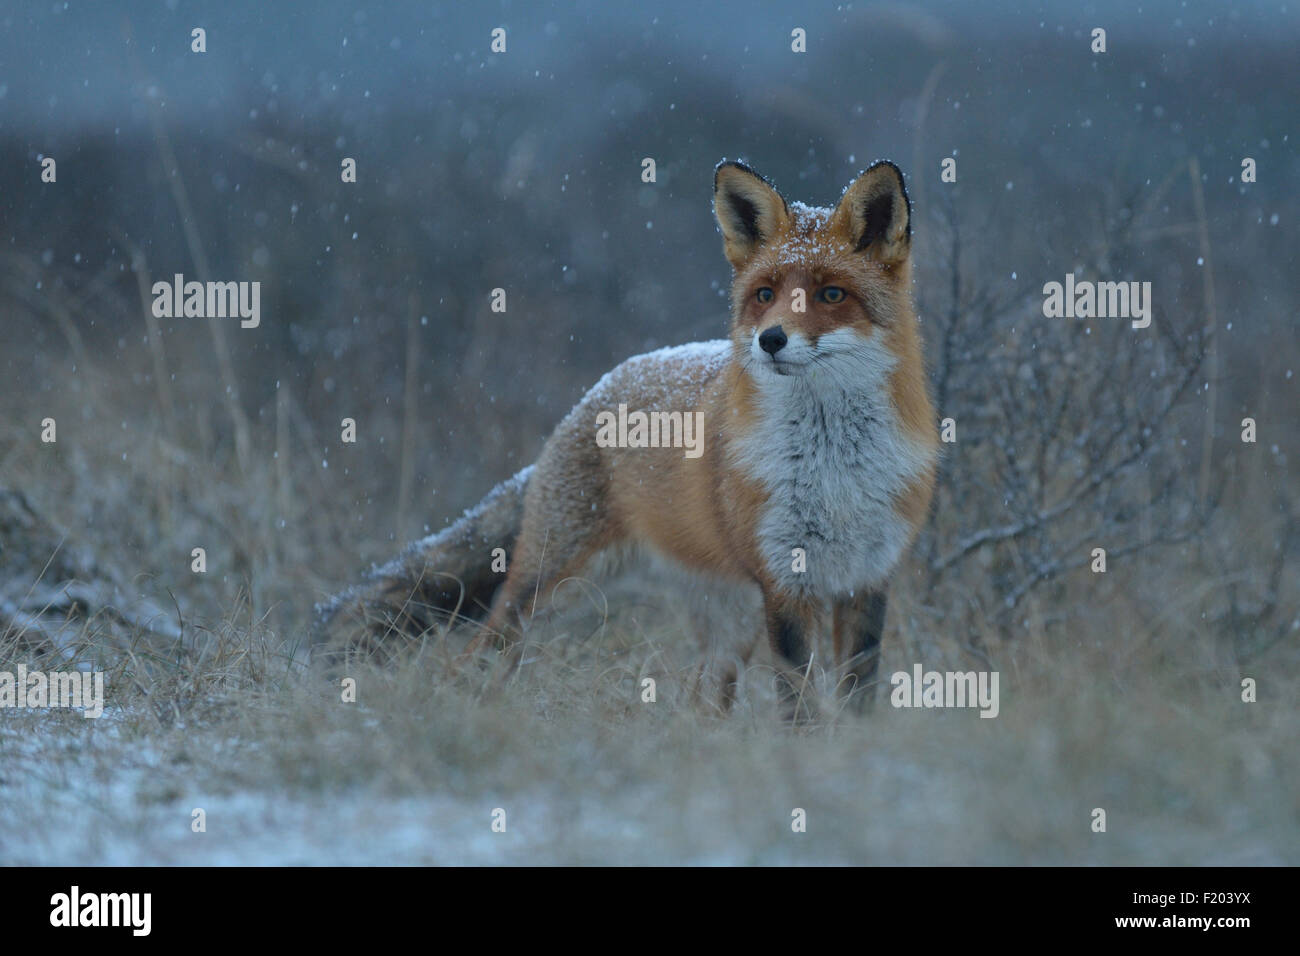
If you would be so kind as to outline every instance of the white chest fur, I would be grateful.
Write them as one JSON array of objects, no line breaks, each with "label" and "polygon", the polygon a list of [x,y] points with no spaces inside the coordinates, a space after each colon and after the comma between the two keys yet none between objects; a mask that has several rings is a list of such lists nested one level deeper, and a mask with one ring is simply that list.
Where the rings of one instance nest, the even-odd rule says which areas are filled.
[{"label": "white chest fur", "polygon": [[760,404],[756,425],[732,446],[735,463],[763,485],[770,496],[758,524],[759,544],[767,570],[785,592],[807,598],[826,599],[882,584],[900,559],[912,531],[895,509],[896,499],[930,462],[925,449],[902,433],[887,384],[896,359],[870,340],[853,336],[847,347],[797,374],[777,375],[760,368],[755,375]]}]

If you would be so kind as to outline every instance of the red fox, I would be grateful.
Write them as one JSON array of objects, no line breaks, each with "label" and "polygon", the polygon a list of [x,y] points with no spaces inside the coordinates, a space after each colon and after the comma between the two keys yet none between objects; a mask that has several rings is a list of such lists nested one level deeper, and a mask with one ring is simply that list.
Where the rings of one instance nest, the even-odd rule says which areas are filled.
[{"label": "red fox", "polygon": [[[876,162],[850,185],[832,210],[787,201],[769,182],[743,163],[723,161],[714,171],[714,211],[733,273],[730,338],[666,349],[630,359],[607,374],[558,425],[535,464],[499,486],[462,520],[420,542],[323,609],[327,623],[349,610],[366,618],[375,637],[390,629],[419,632],[449,610],[473,617],[480,607],[490,612],[470,652],[496,641],[517,663],[522,643],[515,637],[536,600],[604,552],[633,544],[699,573],[753,583],[761,591],[767,634],[786,711],[797,718],[811,655],[813,629],[826,607],[832,611],[834,653],[844,672],[843,689],[849,696],[873,683],[884,616],[886,583],[928,514],[939,440],[924,376],[921,341],[911,300],[910,207],[901,173],[891,162]],[[700,424],[693,451],[671,441],[646,440],[643,418],[634,422],[629,408],[659,415],[660,437],[689,436],[692,421]],[[508,549],[508,574],[491,571],[494,548]],[[724,704],[729,704],[737,682],[733,671],[724,679]]]}]

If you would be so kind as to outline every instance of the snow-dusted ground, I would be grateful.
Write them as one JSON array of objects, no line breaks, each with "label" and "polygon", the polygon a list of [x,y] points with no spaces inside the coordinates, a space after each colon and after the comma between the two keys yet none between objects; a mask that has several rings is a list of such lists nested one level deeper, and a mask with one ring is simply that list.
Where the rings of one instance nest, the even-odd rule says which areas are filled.
[{"label": "snow-dusted ground", "polygon": [[[1001,717],[892,711],[802,736],[742,714],[728,721],[701,721],[686,714],[650,719],[555,712],[433,720],[407,713],[340,709],[283,721],[274,735],[239,721],[159,728],[116,707],[96,722],[64,714],[0,714],[0,862],[12,864],[130,865],[509,864],[679,863],[712,864],[865,863],[1294,864],[1300,857],[1295,761],[1278,724],[1230,727],[1217,739],[1204,730],[1223,715],[1204,705],[1195,715],[1122,703],[1103,719],[1064,702],[1055,718],[1004,699]],[[1091,832],[1092,809],[1107,809],[1108,832]],[[794,809],[807,812],[807,832],[792,831]],[[205,811],[206,833],[191,830],[194,809]],[[506,832],[493,832],[494,809],[506,810]]]},{"label": "snow-dusted ground", "polygon": [[[159,748],[151,742],[124,743],[108,728],[75,743],[54,733],[34,738],[0,725],[8,772],[0,786],[0,863],[15,865],[487,865],[597,861],[583,848],[602,843],[647,852],[654,846],[653,833],[611,809],[577,799],[567,808],[549,794],[515,795],[510,800],[470,800],[437,793],[401,797],[360,789],[310,794],[251,790],[235,794],[213,793],[198,785],[172,797]],[[698,863],[738,863],[739,853],[696,858]],[[494,810],[506,810],[504,833],[493,830]],[[206,831],[193,831],[194,809],[204,810]],[[581,826],[569,819],[581,803]]]}]

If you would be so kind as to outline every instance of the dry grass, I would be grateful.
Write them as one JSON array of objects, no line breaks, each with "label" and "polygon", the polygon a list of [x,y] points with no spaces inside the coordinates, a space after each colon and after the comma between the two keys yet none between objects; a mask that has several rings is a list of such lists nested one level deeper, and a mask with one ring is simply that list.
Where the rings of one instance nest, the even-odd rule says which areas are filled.
[{"label": "dry grass", "polygon": [[[63,715],[6,717],[0,737],[4,774],[0,853],[9,862],[694,863],[1278,864],[1296,861],[1299,779],[1294,754],[1296,683],[1265,681],[1261,704],[1242,705],[1235,687],[1171,668],[1152,676],[1152,653],[1131,657],[1124,671],[1093,645],[1006,655],[1001,716],[983,721],[972,712],[908,711],[879,706],[864,719],[840,715],[815,729],[795,733],[776,723],[764,694],[750,695],[731,719],[715,719],[689,701],[689,671],[659,672],[659,702],[640,704],[632,671],[649,649],[548,644],[503,697],[486,699],[446,680],[431,654],[422,665],[348,671],[358,682],[359,702],[344,704],[334,683],[286,667],[265,636],[248,635],[248,646],[226,646],[200,662],[163,669],[147,681],[115,671],[111,713],[97,722]],[[1108,833],[1089,831],[1092,808],[1107,809]],[[807,810],[808,833],[791,833],[791,811]],[[189,832],[194,807],[207,812],[207,833]],[[490,832],[491,812],[507,810],[507,833]],[[908,665],[894,646],[886,667]]]},{"label": "dry grass", "polygon": [[[605,627],[590,609],[557,616],[542,632],[517,680],[501,696],[447,678],[442,653],[462,635],[434,636],[401,666],[359,667],[346,672],[358,682],[357,703],[343,703],[337,680],[304,664],[305,609],[323,579],[340,573],[311,566],[313,538],[287,535],[277,522],[276,464],[244,482],[175,465],[195,452],[168,447],[161,438],[137,439],[126,468],[113,466],[120,452],[106,437],[126,412],[87,369],[81,386],[101,398],[75,427],[63,426],[57,451],[17,437],[7,460],[11,478],[106,560],[152,570],[140,586],[174,594],[185,639],[171,648],[140,641],[130,652],[108,646],[92,625],[79,656],[108,671],[109,710],[98,722],[60,713],[0,713],[0,859],[12,863],[1294,863],[1300,858],[1300,768],[1296,764],[1297,671],[1294,641],[1277,644],[1244,670],[1259,681],[1260,703],[1242,704],[1238,687],[1240,665],[1224,660],[1223,641],[1197,618],[1203,592],[1221,593],[1222,578],[1178,581],[1190,565],[1148,561],[1141,580],[1085,575],[1067,580],[1065,594],[1094,607],[1068,627],[1069,640],[1032,628],[1013,641],[990,626],[978,651],[1002,674],[1001,715],[992,721],[970,712],[893,710],[881,695],[865,717],[828,711],[816,728],[792,731],[777,720],[761,653],[749,673],[738,712],[723,720],[691,697],[698,660],[689,622],[665,596],[632,584],[607,592],[612,613]],[[911,667],[981,667],[972,656],[969,618],[953,634],[935,630],[919,604],[920,576],[903,577],[894,593],[882,673]],[[208,545],[214,567],[205,577],[188,573],[188,539],[239,541],[242,558]],[[316,497],[310,516],[320,535],[345,534],[352,516]],[[77,396],[47,396],[27,410],[77,422]],[[655,704],[641,703],[639,679],[652,675],[659,686]],[[291,472],[296,488],[317,480],[300,458]],[[1090,832],[1091,809],[1103,806],[1108,833]],[[808,811],[808,832],[791,832],[791,810]],[[207,811],[207,833],[191,832],[191,810]],[[507,810],[507,833],[490,831],[495,807]],[[0,669],[23,657],[11,638]],[[51,463],[52,454],[78,461],[79,468]]]},{"label": "dry grass", "polygon": [[[108,360],[76,330],[90,328],[99,299],[54,294],[66,347],[14,333],[39,322],[22,316],[5,329],[28,383],[7,388],[0,472],[128,594],[142,594],[175,616],[179,641],[84,622],[72,658],[106,671],[110,709],[98,722],[58,712],[0,711],[0,861],[42,863],[640,863],[1295,863],[1300,857],[1300,771],[1295,756],[1300,668],[1295,575],[1285,573],[1295,543],[1294,486],[1278,449],[1245,445],[1216,460],[1217,512],[1195,539],[1116,560],[1107,575],[1068,570],[1024,598],[1009,627],[996,582],[1026,574],[1016,553],[976,551],[941,577],[918,555],[894,585],[881,674],[912,667],[1001,672],[1001,715],[889,708],[884,691],[865,718],[825,705],[821,724],[794,732],[777,721],[764,651],[755,656],[736,713],[724,719],[692,694],[700,661],[694,634],[701,624],[672,591],[643,578],[601,590],[571,586],[580,607],[550,619],[506,694],[484,694],[481,680],[450,681],[444,660],[465,634],[434,635],[394,666],[349,668],[359,700],[342,702],[338,678],[308,666],[306,635],[311,605],[463,504],[520,464],[504,455],[545,424],[520,417],[518,403],[473,407],[479,463],[466,447],[427,474],[433,401],[407,386],[373,408],[310,408],[324,394],[280,381],[273,390],[244,388],[248,423],[230,422],[218,372],[201,335],[160,335],[136,312],[134,276],[116,319],[148,339]],[[948,544],[1001,518],[986,475],[966,475],[964,499],[939,510],[930,534]],[[0,634],[0,670],[42,662],[22,633]],[[362,422],[358,446],[338,444],[336,420],[347,413]],[[1133,505],[1128,484],[1096,506],[1107,520]],[[42,445],[32,422],[58,420],[59,443]],[[190,573],[190,548],[207,548],[208,573]],[[1259,703],[1240,701],[1241,678],[1258,681]],[[658,701],[641,703],[640,679],[656,679]],[[1092,808],[1107,810],[1108,833],[1091,832]],[[791,832],[792,809],[808,811],[807,833]],[[495,807],[507,810],[507,833],[489,829]],[[190,831],[194,808],[207,811],[207,833]]]}]

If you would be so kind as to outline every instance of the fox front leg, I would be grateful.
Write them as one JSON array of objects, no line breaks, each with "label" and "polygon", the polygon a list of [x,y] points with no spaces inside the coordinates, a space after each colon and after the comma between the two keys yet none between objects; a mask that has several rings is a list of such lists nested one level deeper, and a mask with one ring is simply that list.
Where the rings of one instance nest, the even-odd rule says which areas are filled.
[{"label": "fox front leg", "polygon": [[810,679],[811,651],[811,639],[815,617],[813,609],[805,604],[784,599],[765,589],[764,595],[765,617],[769,640],[776,669],[776,688],[784,716],[793,723],[805,723],[814,719],[813,690]]},{"label": "fox front leg", "polygon": [[859,591],[852,597],[835,601],[833,620],[833,639],[836,661],[842,669],[839,686],[841,694],[860,712],[874,699],[876,678],[879,663],[880,645],[886,613],[886,595],[883,590],[875,591]]}]

